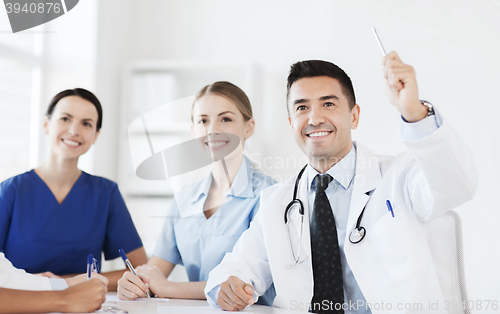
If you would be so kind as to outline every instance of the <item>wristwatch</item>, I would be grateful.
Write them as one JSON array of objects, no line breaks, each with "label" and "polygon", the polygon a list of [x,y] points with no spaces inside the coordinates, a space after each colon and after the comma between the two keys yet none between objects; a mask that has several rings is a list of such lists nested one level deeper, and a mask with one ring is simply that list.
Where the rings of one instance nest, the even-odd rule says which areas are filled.
[{"label": "wristwatch", "polygon": [[429,102],[425,100],[420,100],[421,104],[425,106],[426,108],[427,106],[428,112],[426,116],[427,117],[434,115],[435,115],[435,112],[432,104]]}]

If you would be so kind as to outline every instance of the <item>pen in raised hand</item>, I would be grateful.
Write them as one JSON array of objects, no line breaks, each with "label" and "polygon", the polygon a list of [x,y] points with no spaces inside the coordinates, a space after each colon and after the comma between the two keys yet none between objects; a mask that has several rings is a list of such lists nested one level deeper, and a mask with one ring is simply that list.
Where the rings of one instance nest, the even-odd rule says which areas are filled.
[{"label": "pen in raised hand", "polygon": [[383,56],[386,56],[387,54],[383,46],[376,30],[373,26],[372,29],[372,30],[379,46],[382,52]]}]

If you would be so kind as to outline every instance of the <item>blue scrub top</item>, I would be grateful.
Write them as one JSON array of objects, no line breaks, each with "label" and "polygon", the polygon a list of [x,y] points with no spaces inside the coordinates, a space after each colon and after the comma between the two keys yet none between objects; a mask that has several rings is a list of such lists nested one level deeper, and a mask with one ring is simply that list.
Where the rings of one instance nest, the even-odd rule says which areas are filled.
[{"label": "blue scrub top", "polygon": [[63,202],[59,204],[45,182],[32,170],[23,174],[10,178],[0,184],[0,249],[15,267],[34,273],[49,271],[59,275],[82,273],[86,272],[87,255],[92,254],[101,263],[101,253],[103,251],[106,259],[113,259],[119,256],[118,249],[123,248],[126,253],[143,246],[116,183],[109,180],[82,172]]}]

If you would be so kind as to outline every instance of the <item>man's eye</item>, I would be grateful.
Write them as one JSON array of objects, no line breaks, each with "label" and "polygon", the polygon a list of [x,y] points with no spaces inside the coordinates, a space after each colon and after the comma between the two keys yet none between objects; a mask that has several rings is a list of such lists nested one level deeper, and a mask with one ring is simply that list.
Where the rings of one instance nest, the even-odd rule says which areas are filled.
[{"label": "man's eye", "polygon": [[91,127],[92,127],[92,124],[88,122],[86,122],[85,121],[84,126]]},{"label": "man's eye", "polygon": [[303,105],[299,106],[298,106],[296,110],[299,111],[307,109],[307,107]]},{"label": "man's eye", "polygon": [[328,102],[323,105],[327,106],[334,106],[334,103],[330,102]]}]

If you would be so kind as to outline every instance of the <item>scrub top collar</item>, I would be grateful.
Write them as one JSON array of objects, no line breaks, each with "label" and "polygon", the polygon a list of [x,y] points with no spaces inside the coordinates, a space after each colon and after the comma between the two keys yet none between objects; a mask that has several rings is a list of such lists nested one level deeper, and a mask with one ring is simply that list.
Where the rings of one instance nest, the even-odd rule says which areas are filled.
[{"label": "scrub top collar", "polygon": [[[183,197],[181,195],[178,197],[176,196],[179,200],[178,204],[185,204],[183,208],[179,207],[180,215],[181,217],[185,217],[204,212],[203,211],[203,205],[209,191],[213,179],[211,171],[204,179],[192,186],[186,186],[186,189],[183,188],[180,193],[183,194],[183,192],[191,194],[191,198],[188,198],[190,202],[182,202]],[[226,196],[226,197],[245,198],[250,198],[255,197],[252,181],[248,181],[254,176],[252,174],[255,170],[251,161],[245,156],[243,156],[243,160],[232,184]]]},{"label": "scrub top collar", "polygon": [[[337,183],[341,185],[344,189],[348,188],[353,180],[355,173],[356,153],[356,149],[354,143],[353,143],[352,147],[348,154],[337,163],[329,169],[326,173],[332,176]],[[308,180],[310,191],[314,191],[315,187],[314,178],[319,172],[314,169],[310,164],[307,167]]]}]

